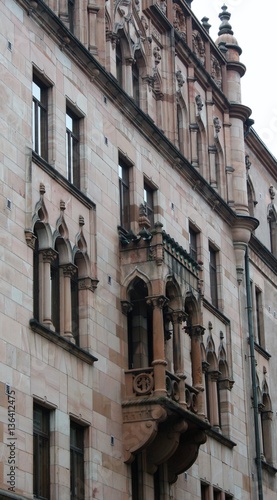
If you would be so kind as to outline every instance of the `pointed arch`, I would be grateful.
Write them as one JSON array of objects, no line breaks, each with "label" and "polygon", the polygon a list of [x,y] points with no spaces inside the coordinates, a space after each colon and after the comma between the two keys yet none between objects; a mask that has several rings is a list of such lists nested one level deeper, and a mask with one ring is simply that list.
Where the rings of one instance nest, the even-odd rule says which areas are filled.
[{"label": "pointed arch", "polygon": [[177,133],[178,145],[179,149],[184,156],[189,157],[189,138],[188,113],[186,104],[180,92],[178,90],[177,95]]},{"label": "pointed arch", "polygon": [[132,285],[132,283],[136,278],[140,278],[141,280],[145,282],[145,283],[147,287],[149,297],[153,294],[151,281],[150,281],[149,277],[138,268],[136,267],[133,271],[126,276],[122,283],[121,292],[121,300],[125,302],[128,298],[129,290]]}]

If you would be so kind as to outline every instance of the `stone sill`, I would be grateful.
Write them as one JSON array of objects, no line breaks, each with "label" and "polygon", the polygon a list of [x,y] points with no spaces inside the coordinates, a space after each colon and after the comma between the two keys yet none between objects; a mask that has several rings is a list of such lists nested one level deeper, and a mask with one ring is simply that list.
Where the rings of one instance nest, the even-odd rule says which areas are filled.
[{"label": "stone sill", "polygon": [[74,344],[63,337],[47,328],[36,320],[31,318],[30,322],[30,326],[32,330],[48,340],[59,346],[68,352],[74,355],[83,361],[91,365],[93,365],[98,359],[94,356],[80,347]]},{"label": "stone sill", "polygon": [[275,475],[277,473],[277,469],[273,466],[267,463],[267,462],[263,460],[261,461],[262,467],[263,469],[267,471],[270,475]]},{"label": "stone sill", "polygon": [[221,434],[217,431],[211,428],[212,429],[207,430],[207,435],[213,438],[217,441],[229,448],[232,449],[235,445],[236,447],[236,443],[231,440],[227,437]]}]

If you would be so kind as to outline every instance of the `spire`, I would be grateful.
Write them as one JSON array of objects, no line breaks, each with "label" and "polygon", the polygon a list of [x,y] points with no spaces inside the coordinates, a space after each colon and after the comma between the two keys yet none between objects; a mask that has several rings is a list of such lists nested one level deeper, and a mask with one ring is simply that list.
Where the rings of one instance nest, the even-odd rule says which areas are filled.
[{"label": "spire", "polygon": [[232,27],[229,22],[231,15],[227,10],[227,6],[224,4],[222,7],[222,12],[220,13],[218,17],[220,18],[221,22],[219,29],[218,35],[228,34],[233,35]]}]

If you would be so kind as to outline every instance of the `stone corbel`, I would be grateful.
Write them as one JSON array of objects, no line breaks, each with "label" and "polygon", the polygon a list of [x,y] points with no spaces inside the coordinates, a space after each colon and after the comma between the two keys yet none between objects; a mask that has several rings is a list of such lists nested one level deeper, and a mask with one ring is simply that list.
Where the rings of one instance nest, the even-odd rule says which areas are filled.
[{"label": "stone corbel", "polygon": [[159,405],[151,406],[152,405],[147,405],[139,407],[136,404],[136,407],[130,406],[123,407],[123,433],[124,455],[124,463],[131,463],[134,459],[136,454],[144,450],[155,438],[157,434],[159,422],[161,422],[166,419],[167,414],[166,410]]},{"label": "stone corbel", "polygon": [[194,429],[189,427],[187,431],[180,436],[180,440],[179,445],[177,449],[173,455],[168,461],[168,479],[170,483],[174,483],[177,479],[178,475],[184,472],[190,468],[196,460],[198,455],[200,445],[206,442],[207,437],[204,431],[199,429]]},{"label": "stone corbel", "polygon": [[34,233],[30,230],[26,229],[25,232],[25,237],[27,245],[27,246],[33,250],[35,249],[35,243],[37,238],[36,237]]}]

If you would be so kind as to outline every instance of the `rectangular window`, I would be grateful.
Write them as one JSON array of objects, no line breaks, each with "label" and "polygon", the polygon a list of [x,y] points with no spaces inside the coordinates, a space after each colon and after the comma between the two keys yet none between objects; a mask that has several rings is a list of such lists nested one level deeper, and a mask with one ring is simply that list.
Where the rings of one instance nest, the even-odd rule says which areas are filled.
[{"label": "rectangular window", "polygon": [[262,295],[262,293],[260,289],[256,287],[255,288],[255,320],[256,318],[255,325],[255,333],[256,340],[263,348],[264,344],[264,335],[263,316]]},{"label": "rectangular window", "polygon": [[152,188],[144,182],[144,202],[146,210],[146,215],[150,222],[152,228],[153,226],[154,228],[154,192]]},{"label": "rectangular window", "polygon": [[197,261],[197,234],[198,234],[190,225],[189,227],[189,249],[190,257],[196,261]]},{"label": "rectangular window", "polygon": [[212,304],[216,307],[218,307],[218,293],[217,272],[217,257],[218,251],[216,250],[210,245],[209,248],[209,260],[210,282],[210,288],[211,298]]},{"label": "rectangular window", "polygon": [[71,421],[70,426],[70,500],[84,500],[84,494],[85,490],[84,485],[84,428],[76,423]]},{"label": "rectangular window", "polygon": [[209,485],[201,483],[201,500],[209,500]]},{"label": "rectangular window", "polygon": [[74,32],[74,0],[68,0],[68,15],[69,29],[73,34]]},{"label": "rectangular window", "polygon": [[46,84],[39,80],[34,74],[32,84],[32,132],[33,150],[39,155],[46,160],[48,160],[48,137],[47,114],[48,112],[47,107],[48,89]]},{"label": "rectangular window", "polygon": [[36,498],[45,500],[50,498],[50,410],[35,404],[33,410],[33,489],[34,497]]},{"label": "rectangular window", "polygon": [[66,112],[66,159],[67,175],[68,181],[78,188],[80,188],[80,161],[79,138],[79,125],[80,119],[68,106]]},{"label": "rectangular window", "polygon": [[119,177],[119,184],[120,206],[120,224],[123,229],[130,230],[130,204],[129,181],[129,166],[121,159],[119,159],[118,171]]}]

